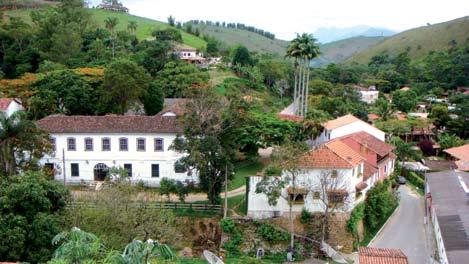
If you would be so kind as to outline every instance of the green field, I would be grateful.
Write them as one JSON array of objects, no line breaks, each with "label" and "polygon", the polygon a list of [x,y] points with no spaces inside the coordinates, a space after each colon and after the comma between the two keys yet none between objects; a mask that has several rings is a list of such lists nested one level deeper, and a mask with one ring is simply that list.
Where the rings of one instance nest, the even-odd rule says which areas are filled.
[{"label": "green field", "polygon": [[363,64],[368,63],[372,56],[386,51],[392,54],[396,54],[403,51],[408,50],[411,58],[418,58],[427,54],[431,51],[444,50],[451,48],[450,43],[451,42],[455,41],[457,46],[461,46],[467,43],[469,38],[469,16],[437,24],[424,26],[405,31],[383,40],[365,50],[354,55],[345,61],[347,63],[357,62]]},{"label": "green field", "polygon": [[281,40],[275,39],[270,39],[256,33],[245,30],[231,28],[221,27],[202,25],[194,25],[194,29],[198,28],[202,34],[206,34],[211,36],[215,38],[219,41],[228,46],[235,46],[240,44],[245,46],[251,51],[262,53],[275,53],[284,56],[286,48],[288,44],[288,41]]},{"label": "green field", "polygon": [[[129,22],[133,21],[137,22],[138,27],[136,33],[137,37],[141,40],[151,37],[152,30],[160,29],[164,29],[168,27],[168,24],[158,21],[146,18],[136,16],[124,13],[115,12],[99,9],[89,9],[90,14],[91,12],[92,19],[95,24],[100,27],[104,27],[104,20],[108,17],[114,17],[118,18],[119,22],[117,26],[117,30],[126,30]],[[181,32],[184,44],[194,47],[201,50],[204,50],[206,46],[206,42],[202,39],[195,36],[187,33],[181,30]],[[31,19],[29,15],[31,10],[25,9],[19,9],[5,12],[6,17],[21,17],[25,22],[31,23]]]}]

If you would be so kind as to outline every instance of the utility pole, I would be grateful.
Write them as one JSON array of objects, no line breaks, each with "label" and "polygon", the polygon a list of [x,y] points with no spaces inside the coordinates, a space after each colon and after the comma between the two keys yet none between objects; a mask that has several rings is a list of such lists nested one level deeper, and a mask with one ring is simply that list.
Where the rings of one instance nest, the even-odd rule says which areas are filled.
[{"label": "utility pole", "polygon": [[227,218],[227,213],[228,199],[227,194],[228,196],[228,188],[227,190],[228,179],[227,174],[228,176],[227,165],[226,163],[225,168],[225,190],[224,207],[224,218]]},{"label": "utility pole", "polygon": [[62,169],[63,174],[63,178],[64,186],[66,185],[66,171],[65,156],[65,152],[63,147],[62,149],[62,155],[63,171]]}]

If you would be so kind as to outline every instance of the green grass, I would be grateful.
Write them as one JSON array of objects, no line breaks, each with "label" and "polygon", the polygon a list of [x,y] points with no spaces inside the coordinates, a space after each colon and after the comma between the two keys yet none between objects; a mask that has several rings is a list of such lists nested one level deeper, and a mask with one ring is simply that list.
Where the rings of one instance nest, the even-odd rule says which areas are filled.
[{"label": "green grass", "polygon": [[264,166],[262,163],[255,161],[245,161],[235,164],[235,173],[233,178],[229,184],[228,187],[229,190],[233,190],[243,186],[243,184],[244,186],[246,181],[245,179],[249,176],[253,176],[258,172],[262,170]]},{"label": "green grass", "polygon": [[[116,17],[119,22],[117,26],[117,30],[127,30],[127,26],[130,21],[134,21],[138,24],[136,34],[139,40],[150,38],[153,31],[157,29],[164,29],[169,27],[169,25],[165,23],[151,19],[136,16],[124,13],[113,12],[111,11],[99,9],[88,9],[91,15],[92,20],[95,25],[100,27],[104,27],[104,20],[108,17]],[[194,47],[200,50],[204,50],[206,46],[206,42],[202,39],[193,35],[183,32],[185,31],[180,30],[184,44]],[[25,22],[30,23],[32,22],[30,15],[31,10],[27,9],[6,11],[5,14],[9,17],[21,17]]]},{"label": "green grass", "polygon": [[228,46],[235,46],[240,44],[245,46],[251,51],[262,53],[274,53],[283,56],[285,52],[288,42],[283,40],[274,39],[270,39],[260,35],[256,33],[245,30],[212,26],[202,25],[194,25],[194,29],[198,28],[202,34],[210,35],[219,41]]},{"label": "green grass", "polygon": [[210,79],[210,83],[213,87],[223,83],[224,80],[229,77],[236,77],[236,75],[230,70],[224,70],[216,68],[217,69],[212,69],[209,71]]},{"label": "green grass", "polygon": [[418,58],[427,54],[431,51],[450,49],[449,41],[456,40],[457,45],[461,46],[465,44],[469,36],[469,16],[461,18],[437,24],[412,29],[405,31],[383,40],[363,51],[356,54],[345,61],[347,63],[357,62],[363,64],[368,63],[371,57],[382,52],[386,51],[392,54],[396,54],[410,48],[409,52],[410,58]]}]

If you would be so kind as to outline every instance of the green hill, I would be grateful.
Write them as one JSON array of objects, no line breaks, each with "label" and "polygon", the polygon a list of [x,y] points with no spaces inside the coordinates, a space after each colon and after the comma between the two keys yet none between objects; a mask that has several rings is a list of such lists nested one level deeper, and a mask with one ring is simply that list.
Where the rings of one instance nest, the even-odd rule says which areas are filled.
[{"label": "green hill", "polygon": [[372,57],[382,52],[388,52],[391,54],[396,54],[408,50],[411,58],[418,58],[433,50],[444,50],[450,48],[452,42],[458,46],[463,45],[469,41],[469,16],[460,18],[441,23],[412,29],[402,32],[379,42],[367,49],[354,55],[346,60],[345,63],[349,63],[356,62],[361,64],[368,63],[371,58]]},{"label": "green hill", "polygon": [[[127,26],[130,21],[135,21],[138,25],[137,29],[136,34],[139,39],[145,39],[151,36],[151,32],[156,29],[163,29],[168,27],[168,24],[158,21],[146,18],[136,16],[125,13],[112,12],[107,10],[97,9],[89,9],[93,20],[95,24],[101,27],[104,27],[104,20],[108,17],[118,17],[119,23],[117,26],[117,30],[126,30]],[[203,39],[187,33],[181,30],[182,37],[185,44],[194,47],[198,49],[205,49],[206,43]],[[10,17],[20,17],[27,22],[31,22],[31,19],[29,15],[31,10],[29,9],[19,9],[13,10],[5,11],[4,19]]]},{"label": "green hill", "polygon": [[286,48],[288,44],[288,41],[281,40],[277,39],[270,39],[266,37],[256,33],[246,30],[232,28],[212,26],[203,24],[204,25],[199,24],[193,26],[194,31],[197,28],[203,34],[209,35],[213,37],[224,44],[228,46],[234,46],[240,44],[245,46],[251,51],[262,53],[275,53],[284,56]]},{"label": "green hill", "polygon": [[324,44],[320,44],[321,56],[311,62],[311,66],[315,67],[319,67],[331,63],[339,63],[345,60],[350,57],[356,53],[364,50],[384,39],[386,37],[370,37],[358,36]]}]

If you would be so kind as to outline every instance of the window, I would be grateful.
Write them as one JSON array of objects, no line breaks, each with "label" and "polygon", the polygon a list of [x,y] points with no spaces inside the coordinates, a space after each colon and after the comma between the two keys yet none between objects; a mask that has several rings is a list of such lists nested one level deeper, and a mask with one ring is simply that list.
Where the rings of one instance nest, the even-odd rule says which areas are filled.
[{"label": "window", "polygon": [[143,138],[138,138],[137,141],[137,151],[145,151],[145,139]]},{"label": "window", "polygon": [[160,164],[152,164],[151,167],[151,176],[154,177],[158,177],[160,176],[159,165]]},{"label": "window", "polygon": [[120,138],[119,141],[119,150],[122,151],[128,151],[128,139],[126,138]]},{"label": "window", "polygon": [[91,138],[85,138],[85,151],[93,151],[93,139]]},{"label": "window", "polygon": [[328,200],[332,203],[343,203],[347,194],[345,191],[339,190],[333,190],[328,192]]},{"label": "window", "polygon": [[132,177],[132,164],[124,164],[124,169],[126,169],[128,173],[128,175],[126,176],[131,177]]},{"label": "window", "polygon": [[293,189],[294,188],[290,187],[287,189],[290,200],[294,203],[304,203],[304,199],[308,193],[306,189],[301,188],[297,188]]},{"label": "window", "polygon": [[154,150],[157,151],[164,151],[164,142],[162,138],[157,138],[155,139],[154,140]]},{"label": "window", "polygon": [[332,170],[331,174],[331,178],[337,178],[338,173],[337,170]]},{"label": "window", "polygon": [[75,138],[67,138],[67,147],[68,151],[76,151],[76,142]]},{"label": "window", "polygon": [[110,138],[103,138],[102,141],[102,151],[110,151],[111,149],[111,145]]},{"label": "window", "polygon": [[50,138],[50,142],[52,150],[53,151],[55,152],[56,150],[56,139],[54,138]]},{"label": "window", "polygon": [[77,163],[71,163],[71,176],[74,177],[78,177],[79,175],[79,164]]},{"label": "window", "polygon": [[313,193],[313,199],[318,200],[320,199],[320,192],[317,191]]},{"label": "window", "polygon": [[187,170],[186,166],[181,162],[177,161],[174,165],[174,169],[176,173],[185,173]]},{"label": "window", "polygon": [[384,166],[384,171],[386,174],[387,170],[387,166]]}]

